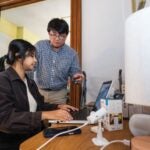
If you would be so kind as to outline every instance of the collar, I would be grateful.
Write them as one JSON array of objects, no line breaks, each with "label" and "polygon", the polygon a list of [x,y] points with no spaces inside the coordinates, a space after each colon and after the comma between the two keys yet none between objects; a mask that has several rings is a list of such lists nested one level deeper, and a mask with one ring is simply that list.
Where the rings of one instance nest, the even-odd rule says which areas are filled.
[{"label": "collar", "polygon": [[9,76],[10,80],[19,80],[17,79],[21,80],[21,79],[15,70],[11,67],[9,67],[6,71],[6,72]]},{"label": "collar", "polygon": [[64,49],[65,45],[65,43],[60,47],[59,47],[57,51],[55,51],[53,45],[52,46],[51,41],[49,41],[52,52],[53,51],[57,53]]},{"label": "collar", "polygon": [[[9,77],[11,81],[16,80],[21,80],[22,82],[22,80],[17,73],[12,67],[9,67],[6,71],[9,76]],[[27,78],[28,78],[26,74],[25,76]]]}]

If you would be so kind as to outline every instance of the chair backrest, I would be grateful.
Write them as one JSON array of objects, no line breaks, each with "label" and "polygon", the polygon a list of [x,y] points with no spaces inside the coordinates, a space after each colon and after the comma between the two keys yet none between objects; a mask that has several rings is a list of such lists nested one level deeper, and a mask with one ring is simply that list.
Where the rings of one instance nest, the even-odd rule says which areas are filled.
[{"label": "chair backrest", "polygon": [[1,57],[0,58],[0,72],[5,70],[5,63],[6,55],[5,55]]},{"label": "chair backrest", "polygon": [[75,83],[74,81],[70,80],[70,90],[68,98],[68,104],[69,104],[75,107],[79,108],[83,108],[85,106],[86,100],[86,74],[84,70],[83,73],[85,77],[83,81],[81,82],[83,83]]},{"label": "chair backrest", "polygon": [[81,95],[80,104],[80,108],[83,108],[85,106],[86,102],[86,95],[87,91],[86,82],[87,82],[86,73],[85,71],[82,72],[84,76],[84,79],[81,86]]}]

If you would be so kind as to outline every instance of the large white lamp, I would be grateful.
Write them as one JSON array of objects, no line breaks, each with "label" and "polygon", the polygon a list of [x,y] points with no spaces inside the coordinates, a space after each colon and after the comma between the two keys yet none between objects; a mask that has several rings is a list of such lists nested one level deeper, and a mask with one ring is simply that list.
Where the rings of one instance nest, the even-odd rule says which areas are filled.
[{"label": "large white lamp", "polygon": [[[125,98],[127,103],[133,104],[137,104],[145,106],[150,106],[150,7],[148,7],[134,13],[126,20],[125,31]],[[137,136],[138,135],[150,135],[150,115],[142,114],[135,114],[130,118],[129,125],[131,131],[133,135]]]}]

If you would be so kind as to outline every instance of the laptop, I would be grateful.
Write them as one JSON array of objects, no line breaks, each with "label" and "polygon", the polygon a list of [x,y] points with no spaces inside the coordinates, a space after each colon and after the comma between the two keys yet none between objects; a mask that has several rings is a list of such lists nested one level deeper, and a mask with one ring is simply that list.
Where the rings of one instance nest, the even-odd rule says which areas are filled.
[{"label": "laptop", "polygon": [[106,81],[104,82],[103,82],[100,89],[97,97],[93,107],[91,108],[87,106],[86,106],[78,111],[74,111],[70,112],[73,118],[73,120],[69,121],[63,121],[53,120],[49,120],[49,123],[66,123],[81,124],[87,122],[87,116],[89,116],[91,111],[96,111],[100,109],[101,108],[100,104],[100,100],[103,99],[104,99],[108,98],[111,90],[112,82],[113,81]]}]

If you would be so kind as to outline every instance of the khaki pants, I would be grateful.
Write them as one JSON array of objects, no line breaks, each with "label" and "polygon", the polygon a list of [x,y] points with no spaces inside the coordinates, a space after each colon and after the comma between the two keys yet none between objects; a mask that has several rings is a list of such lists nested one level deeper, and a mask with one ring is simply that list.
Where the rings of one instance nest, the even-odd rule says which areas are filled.
[{"label": "khaki pants", "polygon": [[63,89],[56,91],[51,91],[39,89],[40,93],[44,96],[45,100],[45,102],[51,103],[54,104],[66,104],[67,100],[67,89]]}]

